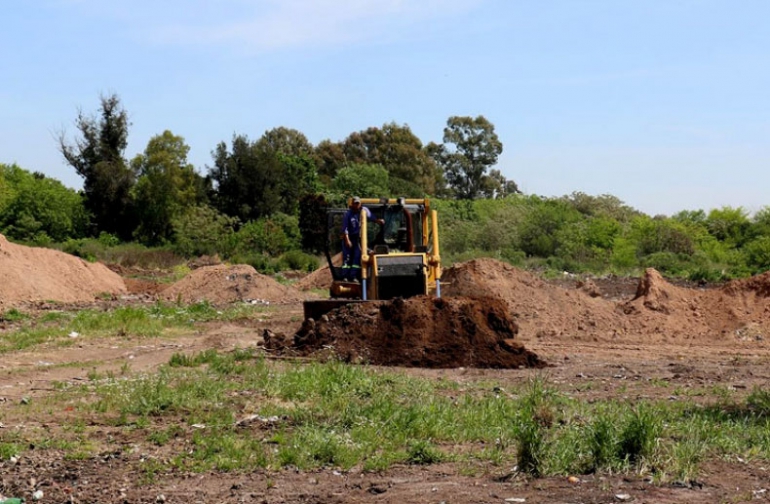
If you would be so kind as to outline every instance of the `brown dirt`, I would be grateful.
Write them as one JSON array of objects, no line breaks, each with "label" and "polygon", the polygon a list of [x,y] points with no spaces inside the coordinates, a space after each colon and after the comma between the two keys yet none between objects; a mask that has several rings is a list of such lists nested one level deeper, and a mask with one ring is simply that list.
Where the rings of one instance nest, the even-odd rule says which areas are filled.
[{"label": "brown dirt", "polygon": [[307,320],[287,345],[286,338],[269,333],[265,338],[267,348],[280,351],[290,350],[303,355],[331,354],[348,362],[364,362],[377,365],[440,368],[472,367],[497,368],[544,367],[544,362],[513,339],[518,331],[516,324],[507,314],[505,305],[496,298],[485,299],[416,297],[389,301],[350,304],[334,310],[317,321]]},{"label": "brown dirt", "polygon": [[[465,364],[460,368],[404,367],[401,372],[423,378],[489,385],[489,393],[505,398],[505,391],[537,376],[569,396],[586,401],[605,399],[633,402],[645,399],[713,403],[722,399],[714,390],[740,401],[755,387],[766,387],[770,379],[770,273],[708,289],[688,288],[672,284],[650,269],[637,281],[615,278],[548,281],[488,258],[457,265],[445,271],[444,299],[349,306],[344,315],[329,314],[328,319],[300,328],[302,294],[255,272],[234,267],[235,276],[228,280],[229,267],[217,266],[206,281],[205,266],[173,286],[189,300],[208,299],[215,303],[273,298],[279,304],[255,320],[199,324],[188,333],[151,339],[125,335],[77,339],[66,349],[52,342],[4,354],[0,367],[0,404],[9,405],[30,397],[34,401],[59,392],[61,383],[85,383],[90,372],[119,374],[128,364],[131,373],[153,373],[176,352],[194,353],[209,348],[224,350],[261,344],[263,330],[323,338],[325,325],[334,327],[335,351],[352,361],[381,356],[384,364],[395,355],[408,356],[402,366],[418,364],[426,353],[432,359],[446,359],[432,334],[449,334],[455,358],[473,362],[478,346],[493,349],[493,359],[519,346],[509,340],[515,334],[531,350],[552,365],[546,369],[484,369]],[[397,466],[382,472],[342,471],[334,467],[305,472],[294,470],[191,474],[172,468],[148,482],[144,468],[150,459],[172,460],[177,449],[188,449],[195,434],[186,413],[167,420],[181,427],[178,441],[162,447],[149,442],[137,429],[85,423],[87,429],[96,429],[117,448],[83,460],[70,459],[57,449],[29,446],[18,461],[0,460],[0,494],[31,499],[34,489],[46,492],[41,502],[416,502],[504,502],[522,498],[527,502],[615,503],[617,494],[629,494],[632,502],[648,503],[769,501],[770,487],[767,460],[717,457],[706,460],[692,486],[656,484],[631,474],[582,474],[574,485],[564,476],[530,479],[494,465],[469,468],[466,462],[425,466]],[[103,268],[60,253],[10,244],[0,236],[0,308],[40,306],[48,299],[73,304],[44,306],[40,309],[97,306],[104,309],[158,295],[152,282],[129,282],[132,295],[122,295],[127,287],[119,282],[115,291],[97,285],[88,287],[91,278],[115,277]],[[53,411],[41,418],[2,416],[0,442],[16,443],[30,430],[62,431],[62,412]],[[460,304],[448,295],[474,296],[493,295],[497,299]],[[373,352],[364,339],[383,337]],[[117,301],[102,297],[103,291],[122,296]]]},{"label": "brown dirt", "polygon": [[572,289],[550,284],[529,273],[492,259],[477,259],[446,269],[443,278],[446,283],[443,292],[453,295],[473,296],[482,293],[496,296],[504,301],[518,324],[524,341],[535,338],[551,341],[587,341],[646,342],[679,341],[703,342],[708,341],[731,341],[746,337],[747,332],[757,337],[770,331],[770,273],[748,279],[732,282],[718,289],[686,288],[668,283],[655,269],[648,269],[639,281],[634,298],[618,301],[603,298],[601,289],[593,282],[577,281]]},{"label": "brown dirt", "polygon": [[[322,290],[327,290],[331,287],[332,281],[332,277],[328,263],[325,261],[322,267],[307,275],[294,284],[294,287],[300,290],[309,290],[313,289]],[[332,257],[332,263],[336,266],[342,266],[342,254],[340,253]]]},{"label": "brown dirt", "polygon": [[160,295],[164,299],[170,301],[181,301],[187,303],[206,301],[216,304],[223,304],[241,301],[258,303],[295,302],[303,299],[307,296],[300,293],[292,287],[286,286],[267,276],[259,273],[252,267],[247,265],[214,265],[197,268],[184,278],[163,291]]},{"label": "brown dirt", "polygon": [[0,308],[8,308],[25,303],[51,300],[66,303],[72,303],[94,301],[98,296],[125,294],[126,288],[123,279],[100,263],[90,263],[71,255],[51,249],[23,246],[9,242],[4,236],[0,234]]}]

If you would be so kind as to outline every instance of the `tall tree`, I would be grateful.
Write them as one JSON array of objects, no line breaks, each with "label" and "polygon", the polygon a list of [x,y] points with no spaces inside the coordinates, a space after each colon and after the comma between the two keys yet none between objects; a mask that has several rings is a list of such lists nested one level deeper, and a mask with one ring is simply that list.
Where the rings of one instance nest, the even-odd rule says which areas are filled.
[{"label": "tall tree", "polygon": [[305,135],[297,130],[284,127],[277,127],[265,132],[257,143],[260,149],[267,152],[278,153],[291,156],[312,156],[314,149],[312,145],[307,139]]},{"label": "tall tree", "polygon": [[276,163],[265,162],[252,142],[244,135],[234,135],[231,144],[231,151],[229,151],[226,142],[221,142],[212,154],[214,159],[214,166],[209,169],[209,177],[214,182],[215,196],[214,203],[221,212],[232,217],[237,217],[244,222],[268,215],[277,209],[280,203],[279,183],[281,175]]},{"label": "tall tree", "polygon": [[93,234],[103,231],[117,235],[124,239],[130,239],[135,225],[135,219],[131,197],[131,190],[135,181],[134,175],[123,156],[127,143],[129,123],[128,115],[121,105],[119,97],[115,94],[107,96],[101,95],[98,116],[88,116],[79,110],[75,125],[81,135],[72,144],[68,143],[63,131],[59,136],[58,141],[60,150],[66,161],[84,180],[84,202],[87,210],[92,214],[95,227]]},{"label": "tall tree", "polygon": [[359,164],[380,165],[388,172],[391,183],[391,190],[409,191],[411,196],[421,196],[425,194],[435,194],[437,183],[441,177],[440,169],[424,147],[421,141],[411,130],[408,125],[399,125],[393,122],[385,124],[380,128],[374,127],[349,135],[342,143],[346,164]]},{"label": "tall tree", "polygon": [[221,212],[245,222],[267,216],[279,211],[293,215],[298,211],[298,200],[303,194],[317,191],[317,175],[313,156],[314,148],[299,131],[281,127],[267,131],[257,142],[252,142],[244,135],[233,136],[231,153],[223,141],[213,153],[214,166],[209,169],[209,178],[215,186],[214,203]]},{"label": "tall tree", "polygon": [[137,211],[138,225],[135,236],[143,242],[152,245],[163,243],[171,239],[173,231],[172,222],[189,209],[204,202],[205,198],[204,180],[195,170],[192,164],[188,163],[187,156],[190,149],[182,137],[167,130],[150,139],[144,153],[137,155],[130,163],[138,178],[134,191]]},{"label": "tall tree", "polygon": [[345,155],[341,143],[326,139],[322,141],[315,147],[314,156],[320,181],[324,184],[328,186],[341,168],[345,166],[346,160]]},{"label": "tall tree", "polygon": [[503,149],[503,145],[494,130],[494,125],[480,114],[476,118],[456,116],[450,117],[444,130],[443,145],[431,144],[429,148],[437,162],[443,167],[445,177],[448,184],[458,199],[474,199],[485,195],[485,184],[490,185],[490,180],[485,177],[488,169],[496,164],[497,160]]}]

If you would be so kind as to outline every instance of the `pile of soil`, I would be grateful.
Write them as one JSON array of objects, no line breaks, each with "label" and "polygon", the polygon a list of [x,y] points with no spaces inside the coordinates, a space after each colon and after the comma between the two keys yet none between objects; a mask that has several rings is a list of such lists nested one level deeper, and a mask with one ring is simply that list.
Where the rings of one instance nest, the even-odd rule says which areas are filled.
[{"label": "pile of soil", "polygon": [[443,292],[448,295],[476,296],[480,294],[496,296],[506,304],[511,315],[518,324],[524,341],[533,338],[561,341],[614,341],[651,343],[668,341],[713,342],[729,340],[763,339],[765,334],[770,334],[770,273],[729,283],[717,289],[679,287],[668,282],[655,269],[647,269],[639,280],[635,295],[630,299],[618,301],[605,299],[597,285],[589,281],[576,281],[572,288],[550,284],[527,272],[493,259],[476,259],[447,268],[443,276]]},{"label": "pile of soil", "polygon": [[290,303],[300,301],[306,297],[293,288],[279,283],[270,277],[259,273],[252,267],[247,265],[221,265],[216,265],[199,267],[182,279],[160,293],[161,298],[169,301],[189,303],[207,301],[213,304],[223,304],[235,302],[270,303]]},{"label": "pile of soil", "polygon": [[481,295],[497,297],[505,303],[510,314],[517,322],[524,338],[565,338],[591,341],[599,339],[611,339],[624,335],[625,328],[614,304],[602,298],[595,285],[575,282],[570,289],[550,284],[530,273],[503,262],[488,258],[481,258],[458,264],[445,270],[442,276],[442,295],[477,297]]},{"label": "pile of soil", "polygon": [[[324,258],[324,265],[320,268],[307,275],[294,284],[294,287],[304,291],[313,289],[322,290],[329,290],[332,284],[332,276],[328,262]],[[332,257],[332,263],[336,266],[342,266],[342,254],[340,253]]]},{"label": "pile of soil", "polygon": [[66,303],[93,302],[99,296],[108,295],[113,296],[126,293],[126,287],[121,277],[101,264],[87,262],[79,258],[56,250],[19,245],[10,242],[0,234],[0,309],[28,302],[51,301]]},{"label": "pile of soil", "polygon": [[350,362],[363,362],[377,365],[440,368],[472,367],[477,368],[494,368],[545,367],[545,362],[514,340],[518,327],[508,314],[504,303],[494,298],[485,299],[416,297],[414,298],[349,304],[334,310],[317,321],[307,320],[291,340],[266,331],[264,335],[266,348],[273,351],[294,353],[305,356],[321,356],[325,354]]},{"label": "pile of soil", "polygon": [[762,334],[770,331],[770,274],[766,273],[747,279],[730,282],[718,289],[694,289],[675,286],[668,282],[654,269],[647,269],[640,281],[635,298],[621,305],[622,311],[632,320],[641,322],[640,329],[649,330],[675,338],[706,340],[746,339],[748,332],[756,340],[763,339]]}]

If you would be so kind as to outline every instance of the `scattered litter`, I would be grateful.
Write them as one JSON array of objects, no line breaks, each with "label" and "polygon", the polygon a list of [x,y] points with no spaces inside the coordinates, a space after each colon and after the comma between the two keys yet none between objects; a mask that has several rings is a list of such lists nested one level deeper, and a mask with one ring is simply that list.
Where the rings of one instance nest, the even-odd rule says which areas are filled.
[{"label": "scattered litter", "polygon": [[569,476],[567,479],[567,481],[571,484],[578,484],[580,483],[580,479],[574,476]]},{"label": "scattered litter", "polygon": [[519,498],[513,497],[511,498],[507,498],[506,497],[505,502],[518,503],[522,503],[526,502],[526,498]]},{"label": "scattered litter", "polygon": [[618,501],[629,501],[632,499],[631,495],[627,494],[616,494],[615,497]]},{"label": "scattered litter", "polygon": [[77,338],[81,335],[77,332],[75,331],[71,331],[68,336],[71,338]]},{"label": "scattered litter", "polygon": [[205,429],[206,427],[206,425],[204,424],[192,424],[191,427],[197,429]]},{"label": "scattered litter", "polygon": [[37,501],[43,498],[44,494],[45,493],[41,490],[36,490],[32,495],[33,500],[36,501]]}]

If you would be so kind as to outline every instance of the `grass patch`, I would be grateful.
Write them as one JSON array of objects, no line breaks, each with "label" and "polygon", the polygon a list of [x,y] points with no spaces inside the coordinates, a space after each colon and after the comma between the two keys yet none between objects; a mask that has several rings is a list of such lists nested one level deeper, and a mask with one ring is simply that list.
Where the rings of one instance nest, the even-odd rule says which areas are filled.
[{"label": "grass patch", "polygon": [[126,306],[107,311],[92,309],[79,311],[73,314],[62,312],[50,312],[35,320],[26,316],[19,319],[22,325],[18,329],[5,333],[0,341],[0,353],[21,350],[47,343],[52,343],[63,346],[71,345],[77,340],[68,336],[73,333],[77,333],[78,337],[160,337],[182,331],[188,331],[197,324],[217,320],[231,321],[263,317],[272,309],[264,306],[238,305],[218,309],[205,301],[185,306],[159,303],[149,306]]},{"label": "grass patch", "polygon": [[[613,400],[579,401],[552,388],[544,375],[500,394],[488,383],[463,383],[463,389],[447,381],[412,378],[396,373],[336,362],[304,364],[263,360],[253,349],[222,353],[210,350],[196,354],[175,354],[158,373],[124,378],[110,376],[68,389],[45,406],[56,412],[75,407],[78,415],[66,416],[62,436],[83,438],[82,446],[98,445],[97,432],[82,428],[75,417],[140,433],[138,451],[147,452],[161,448],[168,453],[145,467],[147,478],[169,471],[227,471],[276,470],[288,467],[304,470],[326,467],[383,471],[394,464],[425,465],[457,461],[486,472],[489,467],[514,467],[533,476],[628,472],[651,475],[659,481],[687,481],[697,478],[700,465],[709,458],[738,456],[752,460],[770,460],[770,420],[767,416],[768,392],[758,388],[742,401],[717,396],[706,405],[685,401],[640,402],[636,404]],[[2,439],[0,456],[6,456],[29,445],[28,439]],[[80,443],[68,449],[71,458],[94,450],[78,448]]]}]

